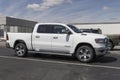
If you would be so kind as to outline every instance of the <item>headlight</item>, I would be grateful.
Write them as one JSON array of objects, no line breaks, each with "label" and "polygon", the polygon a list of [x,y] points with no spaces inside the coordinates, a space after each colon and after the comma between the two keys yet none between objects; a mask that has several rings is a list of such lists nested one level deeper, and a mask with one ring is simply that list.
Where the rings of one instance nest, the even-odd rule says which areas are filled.
[{"label": "headlight", "polygon": [[97,38],[99,39],[95,39],[95,42],[98,43],[105,43],[105,39]]}]

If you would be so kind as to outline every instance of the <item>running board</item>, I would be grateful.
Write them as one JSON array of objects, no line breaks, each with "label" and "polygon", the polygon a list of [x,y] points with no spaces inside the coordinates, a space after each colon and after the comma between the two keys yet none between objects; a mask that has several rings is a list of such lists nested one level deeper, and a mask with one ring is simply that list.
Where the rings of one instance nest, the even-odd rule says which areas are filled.
[{"label": "running board", "polygon": [[71,53],[67,54],[69,53],[63,53],[51,52],[44,52],[32,51],[28,51],[28,53],[36,53],[45,54],[58,55],[71,56],[73,55]]}]

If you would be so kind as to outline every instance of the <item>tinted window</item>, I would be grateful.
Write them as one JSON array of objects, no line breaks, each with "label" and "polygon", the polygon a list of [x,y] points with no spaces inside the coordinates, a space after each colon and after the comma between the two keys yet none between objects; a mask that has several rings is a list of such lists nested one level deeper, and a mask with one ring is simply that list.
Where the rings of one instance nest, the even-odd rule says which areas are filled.
[{"label": "tinted window", "polygon": [[48,33],[61,34],[65,34],[68,29],[66,27],[59,25],[40,25],[38,28],[37,32],[40,33]]},{"label": "tinted window", "polygon": [[81,33],[81,31],[76,27],[72,25],[66,25],[69,27],[75,32],[77,33]]},{"label": "tinted window", "polygon": [[52,32],[53,28],[51,25],[50,25],[40,25],[38,28],[37,32],[40,33],[54,33]]},{"label": "tinted window", "polygon": [[59,25],[54,25],[54,27],[53,32],[59,34],[65,34],[67,30],[67,28],[63,26]]}]

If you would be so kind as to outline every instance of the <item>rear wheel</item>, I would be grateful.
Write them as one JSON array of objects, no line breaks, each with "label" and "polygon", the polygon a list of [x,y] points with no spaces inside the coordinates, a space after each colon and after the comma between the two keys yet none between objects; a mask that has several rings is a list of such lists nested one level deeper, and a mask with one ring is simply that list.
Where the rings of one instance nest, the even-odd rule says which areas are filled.
[{"label": "rear wheel", "polygon": [[25,57],[27,54],[27,49],[25,44],[23,43],[20,43],[16,44],[15,48],[15,52],[18,57]]},{"label": "rear wheel", "polygon": [[82,45],[84,46],[81,46],[77,49],[76,54],[77,59],[81,62],[87,63],[92,61],[94,57],[94,53],[95,55],[93,48],[87,45]]}]

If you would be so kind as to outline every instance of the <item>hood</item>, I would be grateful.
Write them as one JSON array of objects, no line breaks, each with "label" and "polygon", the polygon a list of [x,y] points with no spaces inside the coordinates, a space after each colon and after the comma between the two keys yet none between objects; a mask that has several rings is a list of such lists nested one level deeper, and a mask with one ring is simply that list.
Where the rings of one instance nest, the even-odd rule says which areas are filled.
[{"label": "hood", "polygon": [[102,34],[89,33],[81,33],[78,35],[90,37],[101,38],[106,38],[108,37]]}]

